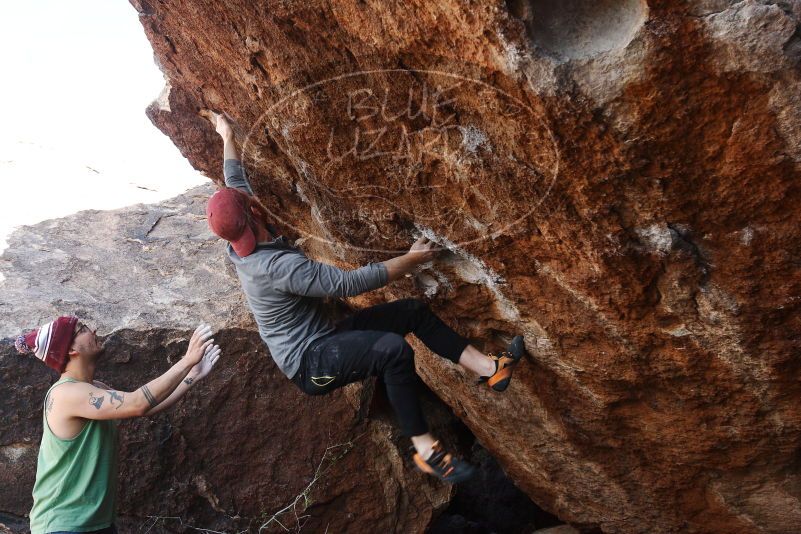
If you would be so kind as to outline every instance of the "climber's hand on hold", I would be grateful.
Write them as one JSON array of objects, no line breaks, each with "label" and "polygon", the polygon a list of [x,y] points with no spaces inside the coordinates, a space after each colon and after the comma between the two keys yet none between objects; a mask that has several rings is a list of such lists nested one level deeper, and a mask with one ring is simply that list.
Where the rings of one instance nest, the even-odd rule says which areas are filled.
[{"label": "climber's hand on hold", "polygon": [[224,140],[228,140],[233,139],[234,134],[230,122],[226,116],[222,113],[213,113],[214,122],[216,131]]},{"label": "climber's hand on hold", "polygon": [[388,282],[394,281],[415,271],[420,265],[428,262],[434,260],[438,252],[436,243],[430,241],[424,237],[420,237],[412,246],[407,253],[382,262],[387,271],[387,278]]},{"label": "climber's hand on hold", "polygon": [[412,246],[409,251],[408,255],[414,259],[415,263],[420,264],[434,260],[438,251],[434,242],[433,242],[424,236],[418,239]]},{"label": "climber's hand on hold", "polygon": [[207,120],[214,126],[215,130],[223,140],[223,160],[240,160],[240,156],[236,146],[234,131],[235,121],[228,115],[224,112],[220,113],[207,109],[202,109],[198,114]]}]

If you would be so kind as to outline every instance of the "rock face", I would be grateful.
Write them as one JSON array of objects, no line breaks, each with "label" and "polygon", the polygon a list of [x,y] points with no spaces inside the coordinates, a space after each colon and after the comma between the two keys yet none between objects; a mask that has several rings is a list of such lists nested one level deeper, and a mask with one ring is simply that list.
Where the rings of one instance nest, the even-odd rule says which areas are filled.
[{"label": "rock face", "polygon": [[[96,378],[129,392],[165,370],[184,353],[191,330],[202,320],[214,325],[224,354],[214,371],[172,410],[154,417],[129,420],[121,424],[119,506],[121,532],[180,531],[187,525],[219,531],[283,531],[278,522],[289,528],[321,531],[422,532],[438,510],[448,505],[453,489],[433,482],[408,465],[408,456],[390,419],[371,413],[371,388],[357,384],[327,397],[307,397],[280,373],[259,338],[220,240],[209,232],[205,218],[205,203],[214,188],[208,185],[156,206],[137,206],[111,212],[85,212],[19,230],[10,239],[10,248],[2,255],[3,298],[0,322],[0,381],[4,392],[0,407],[0,510],[19,519],[6,523],[24,533],[42,428],[42,401],[56,375],[33,358],[18,355],[12,344],[15,333],[72,310],[104,334],[106,351]],[[435,421],[449,437],[447,408],[434,404]]]},{"label": "rock face", "polygon": [[221,145],[197,111],[208,108],[227,112],[237,122],[237,137],[258,196],[288,236],[306,239],[311,255],[346,267],[383,259],[408,247],[414,234],[426,234],[448,249],[436,264],[372,297],[379,300],[425,293],[441,315],[484,347],[496,349],[513,333],[524,332],[530,353],[504,396],[476,388],[464,373],[418,347],[420,373],[536,502],[569,522],[613,532],[793,532],[801,522],[801,479],[797,470],[801,438],[799,341],[801,292],[801,150],[799,0],[751,0],[600,0],[596,2],[541,0],[402,2],[332,0],[328,2],[133,0],[169,87],[147,112],[197,168],[219,182]]}]

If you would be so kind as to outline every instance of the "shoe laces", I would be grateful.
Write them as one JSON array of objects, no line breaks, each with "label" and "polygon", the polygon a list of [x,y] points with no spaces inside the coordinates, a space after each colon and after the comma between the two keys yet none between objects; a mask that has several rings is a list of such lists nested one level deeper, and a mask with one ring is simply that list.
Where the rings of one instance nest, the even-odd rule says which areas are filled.
[{"label": "shoe laces", "polygon": [[502,362],[503,358],[506,358],[510,360],[514,360],[514,356],[509,350],[505,350],[498,353],[493,352],[489,352],[487,355],[491,360],[495,362],[495,370],[492,375],[480,376],[476,383],[479,384],[486,382],[492,376],[497,373],[508,365],[508,362]]},{"label": "shoe laces", "polygon": [[493,352],[489,352],[488,355],[489,358],[495,361],[499,361],[504,358],[514,359],[513,353],[507,350],[505,350],[498,353]]}]

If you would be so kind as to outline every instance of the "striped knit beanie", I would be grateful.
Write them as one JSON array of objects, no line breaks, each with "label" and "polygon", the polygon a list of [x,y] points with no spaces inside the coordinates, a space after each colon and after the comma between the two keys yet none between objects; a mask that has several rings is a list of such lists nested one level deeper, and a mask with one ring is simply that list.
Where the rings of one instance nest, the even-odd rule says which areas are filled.
[{"label": "striped knit beanie", "polygon": [[47,365],[62,374],[69,360],[68,353],[72,343],[78,318],[73,316],[62,316],[27,334],[19,336],[14,345],[21,354],[33,354]]}]

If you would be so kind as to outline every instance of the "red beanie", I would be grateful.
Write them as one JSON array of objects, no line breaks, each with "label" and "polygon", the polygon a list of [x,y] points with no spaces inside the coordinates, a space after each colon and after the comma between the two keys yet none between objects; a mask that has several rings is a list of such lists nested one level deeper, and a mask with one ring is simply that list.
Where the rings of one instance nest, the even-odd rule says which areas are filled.
[{"label": "red beanie", "polygon": [[47,365],[60,373],[63,372],[69,360],[68,353],[72,343],[78,318],[71,316],[62,316],[49,323],[27,334],[19,336],[15,343],[17,350],[23,354],[32,353]]}]

